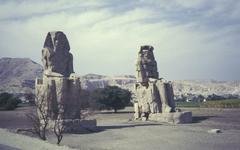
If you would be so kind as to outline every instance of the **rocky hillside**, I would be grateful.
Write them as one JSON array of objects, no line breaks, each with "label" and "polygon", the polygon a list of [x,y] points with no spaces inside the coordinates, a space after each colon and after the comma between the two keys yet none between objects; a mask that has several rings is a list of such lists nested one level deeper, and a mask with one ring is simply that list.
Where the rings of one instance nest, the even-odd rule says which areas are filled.
[{"label": "rocky hillside", "polygon": [[[224,81],[204,80],[174,80],[176,81],[172,81],[174,90],[174,94],[177,96],[182,95],[202,95],[206,97],[206,96],[214,94],[223,96],[226,95],[240,95],[240,81]],[[82,87],[89,90],[93,90],[97,88],[102,88],[108,85],[116,85],[126,89],[133,90],[136,79],[135,77],[130,75],[128,76],[112,76],[114,77],[106,76],[102,76],[93,74],[89,74],[81,77],[82,83]]]},{"label": "rocky hillside", "polygon": [[34,79],[37,77],[41,76],[42,72],[42,66],[33,61],[27,58],[1,58],[0,61],[0,92],[2,92],[6,91],[12,93],[22,93],[30,91],[34,88]]},{"label": "rocky hillside", "polygon": [[[34,81],[36,77],[40,77],[42,73],[42,66],[38,64],[27,58],[0,58],[0,92],[6,91],[12,93],[22,93],[32,91],[33,93],[34,85]],[[200,95],[200,94],[205,96],[213,94],[220,95],[233,94],[240,95],[240,81],[221,81],[205,80],[207,81],[199,80],[178,80],[173,82],[174,91],[175,95],[185,95],[189,94]],[[88,75],[80,76],[81,82],[83,88],[89,90],[93,90],[97,88],[102,88],[108,85],[115,85],[119,86],[123,88],[132,89],[134,88],[134,84],[136,80],[134,76],[130,75],[114,76],[108,76],[93,74],[86,74]]]},{"label": "rocky hillside", "polygon": [[178,81],[173,81],[173,83],[174,91],[175,95],[179,95],[183,94],[185,95],[187,94],[200,95],[206,96],[214,94],[219,95],[229,95],[227,94],[236,95],[240,95],[240,81],[224,81],[206,80],[176,80]]},{"label": "rocky hillside", "polygon": [[133,89],[134,84],[136,81],[135,77],[131,75],[113,76],[105,76],[94,74],[88,74],[80,77],[82,86],[83,88],[91,91],[97,88],[103,88],[107,86],[108,85],[115,85],[123,88],[130,89],[130,90]]}]

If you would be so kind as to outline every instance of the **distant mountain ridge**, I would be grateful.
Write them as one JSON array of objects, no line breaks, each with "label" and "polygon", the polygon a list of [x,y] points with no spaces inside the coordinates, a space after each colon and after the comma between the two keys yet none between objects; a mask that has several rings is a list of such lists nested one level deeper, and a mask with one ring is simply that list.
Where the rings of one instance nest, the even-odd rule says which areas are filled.
[{"label": "distant mountain ridge", "polygon": [[36,77],[40,77],[42,73],[42,69],[41,65],[40,65],[28,58],[9,58],[5,57],[0,59],[0,92],[20,93],[25,93],[23,92],[31,91],[34,87],[34,80]]},{"label": "distant mountain ridge", "polygon": [[[42,66],[31,60],[27,58],[0,58],[0,92],[21,93],[30,92],[28,91],[34,92],[34,81],[36,77],[42,77]],[[232,94],[236,95],[240,95],[240,81],[225,81],[203,80],[177,80],[173,82],[174,92],[176,96],[189,94],[200,95],[200,94],[205,96],[213,94],[221,95]],[[136,80],[135,76],[131,75],[113,76],[109,76],[94,74],[88,74],[83,76],[80,76],[82,88],[89,90],[93,90],[97,88],[103,88],[108,85],[114,85],[132,90],[133,90]]]}]

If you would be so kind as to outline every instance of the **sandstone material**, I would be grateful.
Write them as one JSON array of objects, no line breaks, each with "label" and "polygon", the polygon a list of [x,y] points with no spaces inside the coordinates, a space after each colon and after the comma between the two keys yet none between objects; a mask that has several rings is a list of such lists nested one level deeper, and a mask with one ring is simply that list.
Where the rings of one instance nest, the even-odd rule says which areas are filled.
[{"label": "sandstone material", "polygon": [[154,47],[146,45],[141,47],[138,56],[137,65],[136,63],[137,69],[136,68],[137,74],[137,82],[135,85],[136,100],[135,105],[135,118],[141,118],[141,117],[143,113],[147,113],[151,114],[153,113],[174,112],[175,106],[173,99],[173,91],[171,83],[161,79],[159,79],[159,75],[157,69],[157,65],[156,61],[154,57],[153,51]]},{"label": "sandstone material", "polygon": [[134,118],[144,120],[148,119],[148,115],[152,119],[180,123],[190,122],[192,118],[191,113],[183,112],[175,112],[175,108],[174,95],[173,90],[172,83],[163,79],[163,78],[159,79],[159,74],[157,70],[157,65],[156,61],[154,57],[153,51],[154,47],[147,45],[145,46],[141,46],[140,50],[138,54],[138,58],[136,66],[136,74],[137,82],[135,85],[135,92],[136,98],[134,102],[134,108],[135,112],[134,114]]},{"label": "sandstone material", "polygon": [[150,78],[154,78],[158,79],[157,63],[154,57],[153,50],[155,49],[151,46],[145,45],[146,46],[141,46],[141,48],[138,54],[137,65],[136,63],[137,78],[137,82],[148,82],[149,77]]},{"label": "sandstone material", "polygon": [[[36,104],[42,103],[42,110],[47,113],[50,118],[50,122],[54,122],[56,119],[61,120],[61,123],[63,123],[67,132],[74,132],[82,129],[83,125],[87,125],[96,126],[96,121],[88,121],[88,122],[81,120],[80,111],[80,97],[81,87],[80,78],[76,76],[73,72],[73,58],[71,53],[69,52],[70,48],[66,35],[62,32],[59,31],[55,32],[49,32],[47,35],[42,52],[42,59],[44,68],[43,75],[43,79],[36,79],[35,86]],[[41,115],[39,115],[41,121],[42,120]],[[51,125],[48,127],[51,128]]]},{"label": "sandstone material", "polygon": [[192,112],[186,111],[182,112],[178,112],[166,113],[160,113],[150,114],[149,116],[149,120],[153,120],[156,121],[156,120],[162,122],[166,122],[175,124],[190,123],[192,122]]},{"label": "sandstone material", "polygon": [[72,72],[73,74],[73,57],[71,53],[69,52],[70,48],[68,40],[66,36],[63,32],[58,31],[54,32],[50,32],[48,33],[44,43],[44,47],[42,51],[42,59],[45,75],[53,76],[51,74],[51,73],[55,73],[53,75],[61,76],[61,75],[65,77],[69,77]]},{"label": "sandstone material", "polygon": [[44,101],[45,105],[46,105],[51,118],[56,119],[57,118],[57,114],[60,113],[62,119],[80,119],[80,98],[79,100],[81,89],[80,84],[80,80],[79,78],[69,79],[71,78],[57,77],[45,77],[42,79],[36,79],[36,85],[35,92],[37,100],[41,100],[43,97]]},{"label": "sandstone material", "polygon": [[43,101],[45,106],[45,110],[50,114],[51,119],[56,119],[59,114],[61,119],[80,119],[80,98],[79,100],[81,90],[80,79],[74,75],[73,70],[73,58],[71,53],[69,52],[70,48],[69,43],[66,36],[63,32],[59,31],[49,32],[46,37],[44,44],[44,47],[42,51],[42,60],[44,68],[43,75],[43,79],[36,79],[35,87],[36,101],[39,102]]},{"label": "sandstone material", "polygon": [[[88,120],[74,119],[65,119],[61,122],[63,122],[64,128],[64,132],[67,133],[86,133],[93,132],[98,130],[96,126],[97,126],[97,122],[96,119],[92,120]],[[53,129],[54,127],[54,120],[53,120],[49,122],[49,128]]]}]

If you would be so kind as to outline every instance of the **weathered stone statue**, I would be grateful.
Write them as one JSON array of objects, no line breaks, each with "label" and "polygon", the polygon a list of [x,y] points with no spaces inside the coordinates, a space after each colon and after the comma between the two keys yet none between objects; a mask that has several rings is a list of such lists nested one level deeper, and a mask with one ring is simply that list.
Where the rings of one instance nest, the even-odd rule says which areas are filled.
[{"label": "weathered stone statue", "polygon": [[[56,74],[57,72],[59,77],[60,76],[69,77],[72,72],[73,74],[73,57],[71,53],[69,52],[70,48],[69,43],[67,39],[65,34],[63,32],[57,31],[59,32],[49,32],[47,35],[42,52],[42,59],[44,70],[44,74],[50,76],[54,76],[58,75]],[[54,74],[54,75],[52,74],[53,72]]]},{"label": "weathered stone statue", "polygon": [[154,57],[153,50],[155,49],[151,46],[146,45],[141,47],[139,52],[138,54],[138,58],[136,66],[136,74],[137,82],[135,85],[135,90],[136,98],[134,106],[135,110],[135,119],[151,119],[156,120],[157,116],[159,121],[161,117],[162,117],[162,119],[167,118],[169,119],[169,117],[163,117],[162,113],[163,114],[172,114],[170,115],[177,114],[173,112],[175,112],[175,108],[173,88],[171,82],[169,82],[163,79],[159,79],[159,74],[157,68],[157,63]]},{"label": "weathered stone statue", "polygon": [[80,127],[79,123],[81,118],[80,113],[80,91],[81,93],[80,79],[74,74],[73,69],[73,55],[69,52],[70,48],[69,43],[66,36],[63,32],[58,31],[56,32],[49,32],[44,43],[44,47],[42,51],[42,60],[44,68],[43,77],[42,79],[36,79],[35,88],[36,99],[36,103],[43,105],[44,110],[52,121],[56,120],[57,118],[63,120],[63,123],[67,124],[66,130],[79,130],[73,126],[77,127],[78,126]]},{"label": "weathered stone statue", "polygon": [[137,66],[137,82],[146,83],[150,80],[147,79],[152,78],[158,79],[159,73],[158,75],[157,66],[157,62],[155,60],[153,53],[154,48],[151,46],[142,46],[138,54],[138,58],[136,66]]}]

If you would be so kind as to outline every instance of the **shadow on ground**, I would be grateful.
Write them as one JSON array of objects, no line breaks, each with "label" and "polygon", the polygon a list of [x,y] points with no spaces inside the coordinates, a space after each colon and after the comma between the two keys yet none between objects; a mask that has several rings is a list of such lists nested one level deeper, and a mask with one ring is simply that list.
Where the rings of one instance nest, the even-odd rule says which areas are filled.
[{"label": "shadow on ground", "polygon": [[135,124],[131,124],[115,125],[110,125],[102,126],[98,126],[95,128],[93,128],[83,127],[83,130],[77,133],[76,132],[74,133],[70,133],[73,134],[89,134],[94,133],[101,132],[111,129],[115,129],[130,128],[136,127],[149,126],[158,126],[163,124],[156,123],[152,123],[148,122],[150,123],[146,123],[142,124],[144,123]]},{"label": "shadow on ground", "polygon": [[149,126],[158,126],[162,124],[156,123],[149,123],[147,124],[134,124],[122,125],[118,125],[104,126],[98,126],[98,128],[102,131],[110,129],[115,129],[130,128],[134,127]]},{"label": "shadow on ground", "polygon": [[217,118],[220,116],[193,116],[192,119],[192,123],[199,123],[205,120],[207,120],[211,118]]},{"label": "shadow on ground", "polygon": [[0,144],[0,150],[22,150],[14,147],[13,147],[5,145]]},{"label": "shadow on ground", "polygon": [[118,112],[98,112],[95,114],[130,114],[135,112],[133,111],[122,111]]}]

